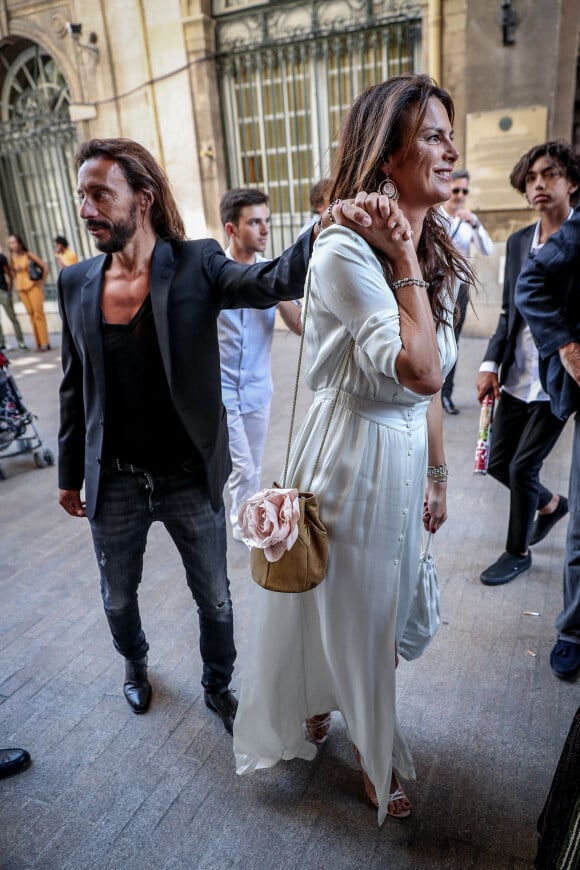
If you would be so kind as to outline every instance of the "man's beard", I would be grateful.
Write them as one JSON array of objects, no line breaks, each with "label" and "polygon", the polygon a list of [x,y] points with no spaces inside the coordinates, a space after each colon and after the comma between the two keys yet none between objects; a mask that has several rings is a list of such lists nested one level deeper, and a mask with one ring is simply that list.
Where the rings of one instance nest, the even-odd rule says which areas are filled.
[{"label": "man's beard", "polygon": [[137,229],[137,207],[135,202],[132,202],[127,220],[114,223],[102,221],[87,221],[87,228],[92,228],[102,227],[110,230],[110,236],[108,240],[104,240],[94,239],[96,248],[103,253],[110,254],[122,251],[130,240],[134,237]]}]

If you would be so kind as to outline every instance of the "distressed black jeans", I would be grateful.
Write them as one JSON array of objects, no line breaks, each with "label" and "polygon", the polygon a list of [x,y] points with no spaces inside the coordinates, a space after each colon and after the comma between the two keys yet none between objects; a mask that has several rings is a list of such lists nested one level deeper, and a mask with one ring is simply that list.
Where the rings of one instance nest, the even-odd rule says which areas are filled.
[{"label": "distressed black jeans", "polygon": [[133,473],[102,469],[96,516],[90,523],[101,580],[101,593],[115,648],[128,660],[139,660],[145,656],[149,648],[142,626],[138,602],[138,588],[141,581],[148,532],[153,522],[162,522],[181,555],[188,585],[198,608],[201,656],[203,663],[202,685],[210,692],[221,693],[229,687],[236,655],[233,632],[233,616],[226,562],[226,530],[224,505],[216,511],[211,506],[206,484],[185,471],[176,474],[159,476],[144,472]]}]

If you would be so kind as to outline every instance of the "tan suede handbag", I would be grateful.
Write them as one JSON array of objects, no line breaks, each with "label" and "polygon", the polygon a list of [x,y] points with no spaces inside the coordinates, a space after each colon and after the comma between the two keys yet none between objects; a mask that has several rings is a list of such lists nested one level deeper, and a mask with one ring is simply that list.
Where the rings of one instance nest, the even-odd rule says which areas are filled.
[{"label": "tan suede handbag", "polygon": [[[299,593],[308,591],[320,584],[326,575],[328,563],[328,534],[320,515],[318,500],[311,490],[351,355],[354,347],[354,339],[351,339],[343,360],[339,381],[307,491],[298,491],[298,535],[293,545],[274,561],[268,559],[264,549],[251,546],[251,572],[253,580],[264,588],[272,591],[288,593]],[[310,292],[311,276],[309,268],[306,284],[303,323],[285,463],[282,484],[274,483],[272,490],[262,490],[265,500],[276,501],[279,493],[287,492],[286,483],[293,430],[304,342],[304,337]]]}]

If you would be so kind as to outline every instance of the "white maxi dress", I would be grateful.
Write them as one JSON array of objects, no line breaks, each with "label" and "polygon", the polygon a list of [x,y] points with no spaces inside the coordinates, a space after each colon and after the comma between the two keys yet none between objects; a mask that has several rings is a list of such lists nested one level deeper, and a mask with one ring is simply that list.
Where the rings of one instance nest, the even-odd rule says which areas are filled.
[{"label": "white maxi dress", "polygon": [[[303,720],[314,715],[339,710],[379,798],[378,824],[386,818],[392,764],[403,778],[414,779],[413,762],[396,720],[394,648],[406,622],[418,578],[427,457],[426,413],[430,400],[398,384],[395,363],[402,346],[397,303],[374,252],[360,236],[344,227],[332,226],[319,235],[313,250],[311,293],[305,332],[307,383],[314,392],[313,402],[292,447],[288,482],[302,490],[308,486],[340,375],[341,364],[352,336],[356,342],[313,484],[329,536],[328,575],[319,587],[303,594],[281,594],[255,587],[248,645],[242,676],[240,702],[234,726],[234,751],[238,774],[294,758],[312,759],[318,750],[305,736]],[[450,311],[447,325],[438,329],[438,344],[444,376],[457,356]]]}]

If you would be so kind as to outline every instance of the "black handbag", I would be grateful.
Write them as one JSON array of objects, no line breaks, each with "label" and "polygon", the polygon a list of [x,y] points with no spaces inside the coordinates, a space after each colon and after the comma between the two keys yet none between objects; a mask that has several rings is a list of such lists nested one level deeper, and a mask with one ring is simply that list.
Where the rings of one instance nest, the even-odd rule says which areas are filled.
[{"label": "black handbag", "polygon": [[34,282],[38,282],[42,279],[43,275],[43,268],[40,266],[33,260],[29,257],[28,265],[27,269],[30,280]]}]

